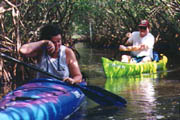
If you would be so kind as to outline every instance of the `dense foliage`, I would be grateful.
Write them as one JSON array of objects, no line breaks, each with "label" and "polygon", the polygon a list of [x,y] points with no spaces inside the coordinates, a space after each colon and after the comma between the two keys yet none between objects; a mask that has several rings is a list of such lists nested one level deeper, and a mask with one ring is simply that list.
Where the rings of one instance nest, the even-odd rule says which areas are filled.
[{"label": "dense foliage", "polygon": [[[77,10],[74,15],[77,20],[73,22],[75,22],[77,26],[81,25],[79,32],[81,33],[83,27],[83,34],[91,35],[92,32],[92,38],[88,38],[90,39],[94,47],[98,47],[117,48],[119,44],[123,44],[125,40],[125,34],[128,32],[132,32],[136,30],[140,20],[144,19],[148,19],[151,24],[151,31],[156,38],[157,46],[159,46],[155,48],[162,48],[158,51],[162,52],[165,50],[172,52],[177,52],[179,47],[179,43],[178,39],[180,38],[179,35],[180,31],[179,27],[180,17],[180,1],[156,0],[157,1],[151,0],[140,0],[142,1],[134,0],[133,1],[127,0],[93,0],[89,1],[81,0],[77,4]],[[160,45],[166,45],[166,49],[165,49]],[[84,11],[82,15],[82,11]],[[91,32],[90,30],[91,27]]]},{"label": "dense foliage", "polygon": [[[22,44],[38,40],[39,29],[45,24],[50,23],[57,23],[63,32],[63,43],[66,44],[72,42],[72,36],[76,35],[80,35],[83,40],[89,42],[92,47],[101,47],[112,48],[117,49],[119,45],[124,43],[127,40],[125,36],[126,32],[131,32],[137,29],[137,25],[141,19],[148,19],[151,24],[151,31],[156,38],[156,48],[155,48],[158,52],[175,53],[179,52],[180,42],[180,24],[179,26],[180,18],[180,1],[178,0],[118,0],[60,0],[62,1],[54,0],[2,0],[0,3],[0,51],[12,56],[18,59],[22,59],[27,62],[32,62],[32,59],[22,58],[18,52],[18,50]],[[8,61],[0,59],[0,72],[3,80],[11,80],[12,78],[15,80],[24,79],[23,76],[24,72],[22,72],[24,68]]]}]

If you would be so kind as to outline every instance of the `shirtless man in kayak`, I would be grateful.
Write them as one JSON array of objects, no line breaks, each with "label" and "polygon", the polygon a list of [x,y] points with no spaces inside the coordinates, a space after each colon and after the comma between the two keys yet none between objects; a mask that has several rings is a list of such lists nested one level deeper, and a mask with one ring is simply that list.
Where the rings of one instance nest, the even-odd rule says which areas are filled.
[{"label": "shirtless man in kayak", "polygon": [[139,31],[136,31],[131,34],[132,33],[128,33],[127,36],[129,38],[125,44],[126,45],[131,45],[129,46],[120,45],[119,48],[120,51],[131,51],[130,55],[122,55],[121,61],[124,62],[137,62],[135,63],[142,62],[147,62],[152,61],[153,57],[153,48],[155,40],[153,35],[149,32],[150,28],[150,26],[148,20],[142,20],[138,26]]}]

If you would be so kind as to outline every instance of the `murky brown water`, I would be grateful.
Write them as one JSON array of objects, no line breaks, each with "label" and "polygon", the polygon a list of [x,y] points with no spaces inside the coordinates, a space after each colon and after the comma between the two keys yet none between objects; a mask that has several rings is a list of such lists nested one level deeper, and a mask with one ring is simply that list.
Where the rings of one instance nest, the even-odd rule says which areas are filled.
[{"label": "murky brown water", "polygon": [[[70,118],[67,120],[180,120],[180,64],[172,62],[168,64],[168,71],[164,72],[159,72],[156,74],[148,74],[133,76],[110,79],[105,78],[105,77],[101,63],[101,56],[108,57],[108,58],[113,57],[112,51],[108,50],[98,50],[92,49],[85,47],[81,42],[75,46],[79,52],[81,56],[80,62],[81,71],[84,72],[87,77],[88,84],[95,85],[102,87],[112,92],[125,98],[128,102],[127,107],[121,108],[107,107],[103,108],[89,99],[87,98],[84,103],[81,109]],[[1,87],[1,91],[0,95],[2,95],[2,92],[7,92],[11,87],[6,86],[6,88]]]}]

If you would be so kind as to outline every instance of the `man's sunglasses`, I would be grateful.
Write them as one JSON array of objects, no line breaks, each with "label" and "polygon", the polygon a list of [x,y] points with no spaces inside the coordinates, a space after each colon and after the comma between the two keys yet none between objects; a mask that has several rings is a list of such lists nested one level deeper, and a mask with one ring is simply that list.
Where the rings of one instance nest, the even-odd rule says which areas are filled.
[{"label": "man's sunglasses", "polygon": [[139,26],[139,29],[146,30],[147,27],[145,26]]}]

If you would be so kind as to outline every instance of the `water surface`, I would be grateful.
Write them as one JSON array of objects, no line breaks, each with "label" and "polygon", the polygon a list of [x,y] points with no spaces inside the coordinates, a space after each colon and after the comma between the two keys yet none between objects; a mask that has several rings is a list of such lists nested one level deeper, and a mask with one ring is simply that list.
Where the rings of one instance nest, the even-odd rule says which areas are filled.
[{"label": "water surface", "polygon": [[74,119],[81,120],[176,120],[180,119],[180,64],[176,61],[171,61],[167,66],[167,71],[160,71],[156,74],[146,74],[133,76],[129,76],[118,78],[106,78],[104,74],[101,62],[101,58],[102,56],[110,58],[114,58],[114,51],[108,50],[109,49],[103,50],[92,49],[86,47],[81,43],[76,46],[81,56],[80,62],[81,70],[85,73],[88,78],[88,84],[95,85],[102,87],[112,92],[125,98],[128,102],[127,107],[123,108],[107,107],[102,108],[99,105],[88,99],[87,98],[84,105],[80,111],[70,118],[70,120],[76,120]]}]

